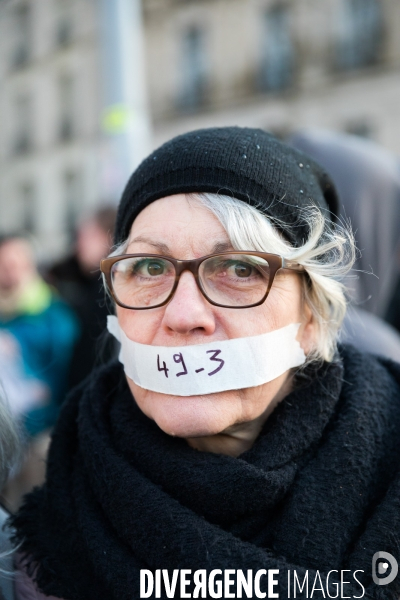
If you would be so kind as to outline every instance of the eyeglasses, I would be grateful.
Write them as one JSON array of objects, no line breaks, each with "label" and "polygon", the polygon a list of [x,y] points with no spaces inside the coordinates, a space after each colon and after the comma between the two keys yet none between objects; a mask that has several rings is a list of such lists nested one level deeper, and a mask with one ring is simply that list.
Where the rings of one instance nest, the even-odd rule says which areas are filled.
[{"label": "eyeglasses", "polygon": [[278,269],[288,269],[300,272],[304,271],[304,267],[295,261],[288,261],[278,255],[260,252],[245,251],[216,253],[192,260],[179,260],[155,254],[131,254],[102,259],[100,267],[105,277],[110,294],[119,306],[130,309],[141,310],[159,307],[167,304],[172,298],[177,288],[181,274],[186,270],[192,273],[202,294],[212,305],[228,308],[247,308],[260,305],[266,300]]}]

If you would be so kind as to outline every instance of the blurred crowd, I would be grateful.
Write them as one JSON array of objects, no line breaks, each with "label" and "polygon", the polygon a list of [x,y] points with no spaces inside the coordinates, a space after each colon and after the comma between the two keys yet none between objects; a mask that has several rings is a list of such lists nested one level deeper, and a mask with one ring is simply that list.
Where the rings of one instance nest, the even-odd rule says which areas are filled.
[{"label": "blurred crowd", "polygon": [[[12,412],[19,424],[24,453],[18,465],[14,467],[2,494],[5,506],[14,511],[19,505],[22,495],[43,480],[46,454],[52,428],[66,394],[88,376],[93,368],[112,357],[116,351],[105,335],[108,309],[99,271],[99,261],[110,252],[115,218],[115,208],[106,207],[83,219],[78,225],[72,251],[63,261],[52,265],[38,266],[31,241],[22,232],[0,237],[0,367],[1,395],[7,398]],[[337,186],[342,203],[342,220],[350,220],[355,233],[359,254],[355,270],[348,282],[350,305],[342,336],[343,341],[351,342],[368,351],[400,361],[400,160],[369,141],[352,136],[324,131],[301,131],[291,137],[289,142],[322,164]]]},{"label": "blurred crowd", "polygon": [[106,326],[107,307],[99,269],[100,260],[108,254],[111,248],[116,209],[105,207],[79,222],[71,254],[60,262],[39,268],[31,240],[22,233],[13,233],[0,238],[0,370],[1,394],[7,398],[12,413],[19,424],[24,453],[19,465],[15,467],[3,492],[3,501],[8,509],[16,510],[24,494],[43,480],[46,455],[51,432],[66,394],[88,376],[96,364],[109,359],[113,351],[113,346],[100,342]]}]

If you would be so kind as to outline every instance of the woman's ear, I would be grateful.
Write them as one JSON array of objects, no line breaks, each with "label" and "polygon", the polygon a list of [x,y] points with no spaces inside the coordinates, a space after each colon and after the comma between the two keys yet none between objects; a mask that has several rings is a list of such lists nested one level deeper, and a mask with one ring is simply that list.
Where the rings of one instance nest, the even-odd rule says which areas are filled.
[{"label": "woman's ear", "polygon": [[312,311],[310,307],[307,302],[303,299],[302,308],[302,312],[303,316],[302,320],[302,324],[299,331],[299,336],[298,340],[305,354],[308,355],[316,348],[317,342],[317,330],[318,326],[316,320]]}]

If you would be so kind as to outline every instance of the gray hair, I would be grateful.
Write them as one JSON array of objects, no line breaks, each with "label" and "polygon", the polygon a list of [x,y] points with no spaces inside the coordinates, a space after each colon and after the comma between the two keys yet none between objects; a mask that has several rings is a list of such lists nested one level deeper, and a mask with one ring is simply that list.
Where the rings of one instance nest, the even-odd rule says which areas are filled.
[{"label": "gray hair", "polygon": [[[336,350],[339,331],[345,315],[347,305],[345,285],[340,281],[352,269],[356,256],[355,242],[350,226],[345,224],[336,224],[334,228],[318,207],[311,207],[300,209],[299,222],[304,222],[308,225],[309,236],[300,247],[293,247],[285,238],[285,232],[290,226],[266,216],[262,211],[244,202],[228,196],[211,193],[187,194],[188,199],[198,202],[212,212],[220,222],[226,231],[233,247],[238,250],[252,250],[277,254],[288,260],[293,260],[304,266],[308,277],[303,277],[303,288],[304,300],[310,308],[315,322],[317,331],[314,350],[307,357],[307,362],[314,360],[332,360]],[[129,238],[114,249],[110,256],[115,256],[125,253],[129,243]]]},{"label": "gray hair", "polygon": [[0,384],[0,490],[3,489],[11,471],[18,463],[21,457],[21,438],[18,426],[12,415],[2,387]]}]

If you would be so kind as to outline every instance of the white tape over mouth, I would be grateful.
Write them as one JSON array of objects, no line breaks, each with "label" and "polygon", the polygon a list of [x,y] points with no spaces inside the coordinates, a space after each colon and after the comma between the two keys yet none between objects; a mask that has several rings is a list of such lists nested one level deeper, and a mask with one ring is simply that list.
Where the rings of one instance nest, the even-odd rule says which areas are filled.
[{"label": "white tape over mouth", "polygon": [[202,395],[231,390],[258,386],[273,380],[292,368],[303,364],[306,359],[304,352],[296,338],[300,324],[294,323],[273,331],[256,336],[237,338],[203,344],[183,346],[156,346],[141,344],[128,338],[120,327],[116,316],[110,314],[107,318],[107,329],[121,344],[119,360],[124,366],[125,374],[142,388],[169,395],[186,396]]}]

